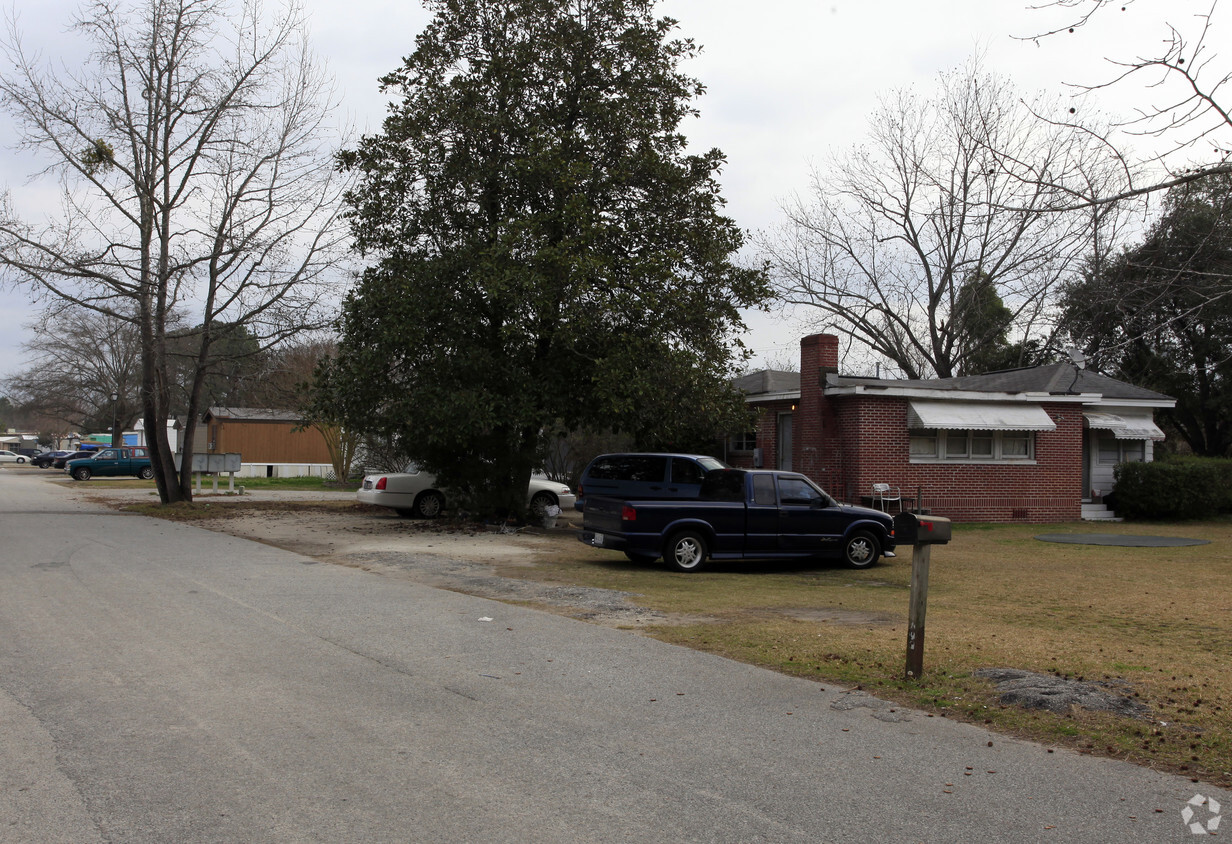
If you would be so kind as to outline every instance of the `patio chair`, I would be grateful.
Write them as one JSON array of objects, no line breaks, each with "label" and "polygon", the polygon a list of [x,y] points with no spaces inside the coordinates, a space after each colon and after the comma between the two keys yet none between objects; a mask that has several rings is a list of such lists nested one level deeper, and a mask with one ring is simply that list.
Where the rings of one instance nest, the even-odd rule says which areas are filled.
[{"label": "patio chair", "polygon": [[897,503],[900,513],[902,510],[902,500],[901,489],[897,487],[893,487],[887,483],[874,483],[872,486],[873,497],[873,505],[884,512],[889,512],[888,505],[892,503]]}]

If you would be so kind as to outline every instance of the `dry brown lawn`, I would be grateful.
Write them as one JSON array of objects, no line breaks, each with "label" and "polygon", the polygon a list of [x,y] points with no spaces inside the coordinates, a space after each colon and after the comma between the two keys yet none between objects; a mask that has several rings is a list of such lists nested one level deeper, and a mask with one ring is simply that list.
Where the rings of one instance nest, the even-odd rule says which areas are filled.
[{"label": "dry brown lawn", "polygon": [[[719,564],[693,576],[627,563],[608,552],[602,561],[579,566],[589,548],[548,560],[521,576],[545,577],[631,591],[640,604],[697,621],[652,628],[656,637],[790,673],[853,685],[932,712],[984,724],[1015,734],[1159,767],[1225,786],[1232,781],[1232,520],[1183,524],[1073,524],[1042,526],[959,525],[954,543],[933,549],[925,635],[925,674],[918,682],[904,680],[911,551],[861,573],[838,568]],[[1014,668],[1090,682],[1109,681],[1150,708],[1150,718],[1135,719],[1078,710],[1062,715],[1003,705],[991,683],[971,677],[974,670],[995,667]],[[1210,545],[1170,548],[1133,548],[1045,543],[1034,536],[1061,532],[1120,533],[1192,537],[1210,540]]]}]

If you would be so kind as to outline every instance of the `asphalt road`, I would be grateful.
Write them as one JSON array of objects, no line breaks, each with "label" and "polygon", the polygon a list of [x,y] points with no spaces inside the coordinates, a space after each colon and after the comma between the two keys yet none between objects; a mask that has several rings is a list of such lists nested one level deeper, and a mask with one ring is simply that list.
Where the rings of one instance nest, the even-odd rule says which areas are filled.
[{"label": "asphalt road", "polygon": [[30,471],[0,471],[0,841],[5,842],[797,842],[1197,842],[1180,815],[1194,794],[1213,796],[1232,814],[1232,794],[1130,765],[1046,748],[889,705],[857,692],[788,677],[611,629],[382,577],[196,528],[103,510],[70,500],[63,489]]}]

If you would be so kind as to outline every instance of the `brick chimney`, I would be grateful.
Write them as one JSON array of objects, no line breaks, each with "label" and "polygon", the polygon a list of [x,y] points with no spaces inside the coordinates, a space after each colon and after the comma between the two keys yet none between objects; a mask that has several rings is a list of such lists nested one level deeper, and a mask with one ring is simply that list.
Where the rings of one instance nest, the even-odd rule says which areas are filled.
[{"label": "brick chimney", "polygon": [[838,355],[839,337],[824,333],[807,336],[801,339],[800,371],[801,375],[800,400],[793,416],[793,433],[792,456],[793,468],[805,474],[837,496],[842,497],[844,491],[838,487],[842,482],[838,467],[839,435],[837,414],[832,404],[824,395],[826,375],[838,372]]}]

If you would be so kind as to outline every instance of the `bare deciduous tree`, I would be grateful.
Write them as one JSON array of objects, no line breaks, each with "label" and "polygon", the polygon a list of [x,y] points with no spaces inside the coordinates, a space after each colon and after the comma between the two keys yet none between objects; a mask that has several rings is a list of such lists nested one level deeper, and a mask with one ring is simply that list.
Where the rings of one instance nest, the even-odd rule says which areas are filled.
[{"label": "bare deciduous tree", "polygon": [[[1232,105],[1225,100],[1227,83],[1232,82],[1232,70],[1216,50],[1218,0],[1167,0],[1167,12],[1173,16],[1157,46],[1147,46],[1142,53],[1107,57],[1113,72],[1102,82],[1072,85],[1081,94],[1138,84],[1142,90],[1140,105],[1110,128],[1142,141],[1151,154],[1138,158],[1112,131],[1099,134],[1098,139],[1121,164],[1125,184],[1102,192],[1091,187],[1109,188],[1107,184],[1092,186],[1054,178],[1053,185],[1071,191],[1074,204],[1112,203],[1161,191],[1211,175],[1232,173]],[[1061,23],[1029,38],[1081,37],[1083,30],[1101,23],[1112,26],[1111,16],[1132,14],[1155,4],[1138,0],[1051,0],[1038,8],[1061,13]],[[1059,125],[1077,126],[1060,120]]]},{"label": "bare deciduous tree", "polygon": [[301,9],[292,4],[267,15],[258,0],[93,0],[85,5],[75,25],[93,47],[82,71],[50,70],[25,53],[14,25],[3,48],[10,67],[0,75],[0,103],[22,132],[22,143],[48,162],[42,176],[60,178],[62,209],[34,223],[17,217],[7,196],[0,213],[0,263],[9,278],[58,299],[122,319],[132,319],[139,334],[142,366],[140,392],[159,493],[163,502],[191,499],[190,473],[178,473],[164,431],[172,396],[168,358],[169,315],[177,308],[196,327],[196,361],[189,386],[186,462],[217,329],[241,326],[264,347],[328,322],[332,290],[342,279],[337,264],[346,237],[336,210],[342,189],[332,162],[332,84],[306,45]]},{"label": "bare deciduous tree", "polygon": [[[7,379],[6,386],[25,412],[36,415],[54,426],[55,433],[63,434],[103,422],[109,427],[113,414],[122,428],[128,427],[139,415],[140,342],[134,321],[70,306],[44,316],[26,327],[34,336],[22,346],[31,359],[31,366]],[[118,397],[113,404],[111,394]]]},{"label": "bare deciduous tree", "polygon": [[[1096,159],[1099,148],[1086,136],[1040,121],[1005,80],[984,73],[974,64],[943,75],[938,93],[927,100],[908,90],[891,94],[871,117],[868,141],[823,170],[814,170],[810,194],[785,203],[786,223],[759,241],[773,267],[775,286],[785,303],[817,308],[820,322],[894,365],[909,378],[963,374],[984,346],[1006,342],[1007,333],[1026,350],[1028,341],[1051,336],[1053,290],[1093,251],[1102,251],[1120,216],[1117,206],[1058,211],[1070,199],[1039,176],[1061,171],[1081,175],[1092,183],[1115,175]],[[1009,312],[1005,319],[989,320],[961,313],[963,302],[985,302],[992,293]],[[978,283],[986,289],[982,297],[961,296],[964,286]]]}]

